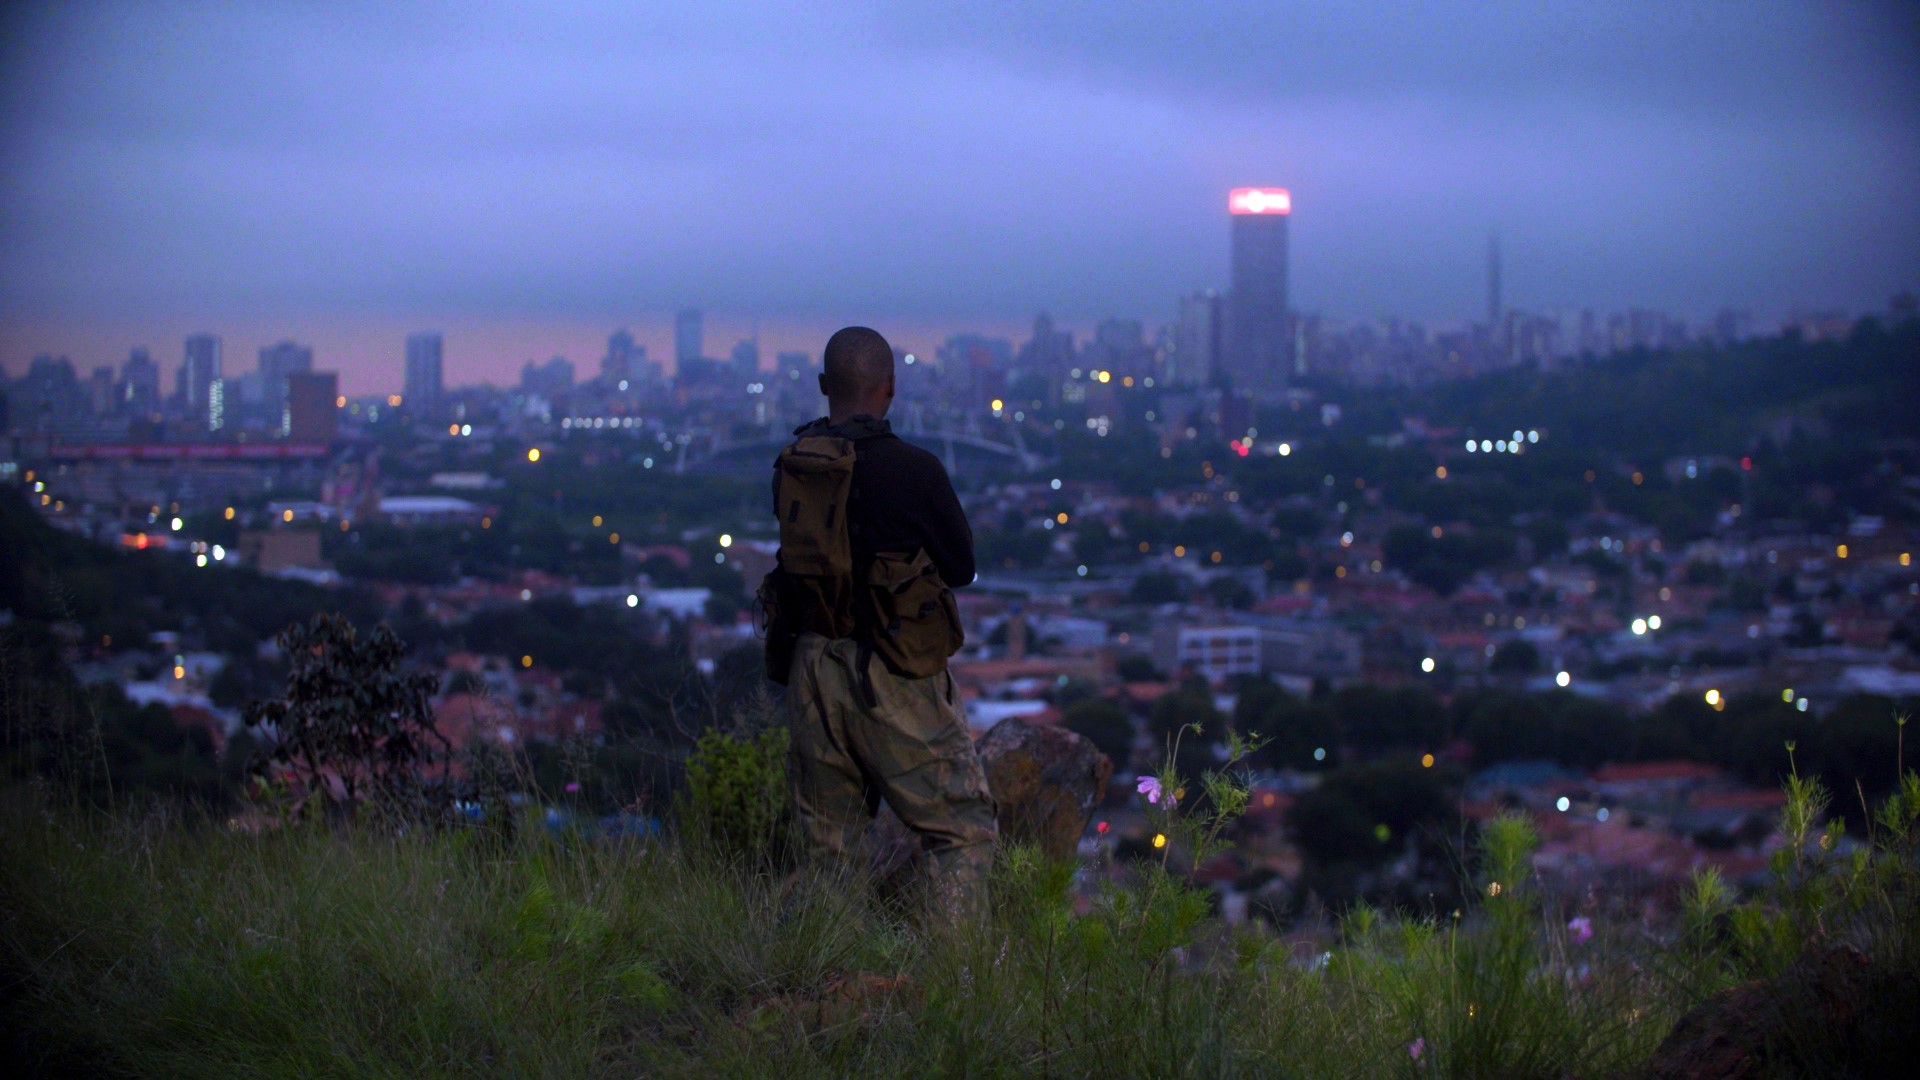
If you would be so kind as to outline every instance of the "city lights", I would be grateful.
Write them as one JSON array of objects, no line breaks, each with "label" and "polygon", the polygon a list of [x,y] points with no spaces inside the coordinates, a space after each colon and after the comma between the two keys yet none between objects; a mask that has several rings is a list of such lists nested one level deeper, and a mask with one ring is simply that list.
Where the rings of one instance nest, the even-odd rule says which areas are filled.
[{"label": "city lights", "polygon": [[626,606],[633,608],[638,606],[639,602],[639,598],[637,594],[629,594],[626,598]]},{"label": "city lights", "polygon": [[1708,705],[1717,707],[1722,704],[1722,697],[1721,692],[1717,689],[1708,689],[1704,695],[1704,699]]},{"label": "city lights", "polygon": [[1631,625],[1632,633],[1636,635],[1644,635],[1648,629],[1648,623],[1646,619],[1642,618],[1635,618]]},{"label": "city lights", "polygon": [[1569,671],[1561,670],[1555,675],[1555,682],[1558,687],[1565,688],[1569,687],[1571,683],[1571,675]]},{"label": "city lights", "polygon": [[1436,667],[1436,663],[1433,657],[1426,657],[1420,662],[1420,667],[1423,672],[1432,673]]},{"label": "city lights", "polygon": [[723,548],[729,548],[733,543],[733,538],[730,534],[722,533],[718,540],[719,546]]},{"label": "city lights", "polygon": [[529,448],[526,454],[527,461],[531,463],[537,463],[541,457],[541,451],[537,448]]},{"label": "city lights", "polygon": [[1431,753],[1424,753],[1421,758],[1421,764],[1423,768],[1432,768],[1435,762],[1435,756]]},{"label": "city lights", "polygon": [[1563,795],[1557,798],[1555,805],[1558,811],[1564,813],[1570,809],[1571,801],[1568,797]]}]

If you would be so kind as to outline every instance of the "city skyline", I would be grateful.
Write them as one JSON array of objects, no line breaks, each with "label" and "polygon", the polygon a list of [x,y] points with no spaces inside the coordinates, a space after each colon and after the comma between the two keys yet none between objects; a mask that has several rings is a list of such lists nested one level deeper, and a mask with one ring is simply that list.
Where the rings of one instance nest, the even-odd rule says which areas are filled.
[{"label": "city skyline", "polygon": [[1219,193],[1248,183],[1287,186],[1300,204],[1290,235],[1293,310],[1344,319],[1476,320],[1486,307],[1486,234],[1502,236],[1503,305],[1516,311],[1660,309],[1699,319],[1733,306],[1766,323],[1800,310],[1873,310],[1920,279],[1920,104],[1914,29],[1894,5],[1827,8],[1640,5],[1594,10],[1346,8],[1339,15],[1279,15],[1222,2],[1168,17],[1134,4],[978,19],[945,5],[839,9],[821,21],[755,5],[670,15],[584,9],[565,19],[495,13],[451,19],[429,8],[201,13],[162,4],[92,18],[85,7],[9,10],[0,93],[0,360],[14,374],[40,351],[115,364],[139,344],[170,368],[186,333],[219,333],[237,358],[287,336],[310,344],[350,391],[386,388],[406,333],[446,328],[448,381],[509,381],[520,364],[562,354],[588,369],[620,325],[669,363],[674,308],[702,307],[710,356],[760,328],[761,351],[814,350],[837,325],[868,322],[920,352],[963,330],[1019,339],[1038,310],[1082,332],[1108,315],[1170,324],[1184,295],[1228,288],[1228,233]]}]

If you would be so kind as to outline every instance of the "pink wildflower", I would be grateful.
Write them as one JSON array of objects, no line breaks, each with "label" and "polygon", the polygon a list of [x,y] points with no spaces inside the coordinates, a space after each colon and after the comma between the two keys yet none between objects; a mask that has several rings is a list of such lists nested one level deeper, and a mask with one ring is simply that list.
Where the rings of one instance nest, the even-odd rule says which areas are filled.
[{"label": "pink wildflower", "polygon": [[1570,934],[1576,943],[1584,943],[1590,940],[1594,935],[1591,919],[1585,916],[1580,916],[1571,920],[1567,927]]},{"label": "pink wildflower", "polygon": [[1151,804],[1157,804],[1163,794],[1161,783],[1157,777],[1149,775],[1141,777],[1138,782],[1136,790],[1147,797],[1147,801]]},{"label": "pink wildflower", "polygon": [[565,786],[565,791],[569,793],[577,793],[580,789],[580,784],[576,781],[569,781]]},{"label": "pink wildflower", "polygon": [[1412,1059],[1416,1061],[1420,1060],[1425,1052],[1426,1046],[1424,1037],[1417,1037],[1413,1042],[1408,1045],[1408,1051]]},{"label": "pink wildflower", "polygon": [[1109,823],[1104,820],[1097,822],[1096,829],[1097,833],[1104,834],[1109,830]]}]

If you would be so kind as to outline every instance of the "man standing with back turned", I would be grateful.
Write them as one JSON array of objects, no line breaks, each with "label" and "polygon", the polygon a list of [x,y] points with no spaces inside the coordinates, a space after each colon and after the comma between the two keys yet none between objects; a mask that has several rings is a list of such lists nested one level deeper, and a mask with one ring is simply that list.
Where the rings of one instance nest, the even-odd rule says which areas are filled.
[{"label": "man standing with back turned", "polygon": [[883,798],[920,840],[919,870],[931,915],[977,923],[986,913],[986,882],[996,830],[994,806],[946,664],[962,637],[950,589],[970,584],[976,574],[970,528],[946,472],[935,456],[896,437],[885,417],[895,394],[893,350],[879,332],[848,326],[827,342],[819,384],[830,413],[800,428],[774,465],[774,507],[781,529],[780,563],[760,592],[768,614],[768,674],[787,685],[792,781],[799,825],[816,856],[846,860]]}]

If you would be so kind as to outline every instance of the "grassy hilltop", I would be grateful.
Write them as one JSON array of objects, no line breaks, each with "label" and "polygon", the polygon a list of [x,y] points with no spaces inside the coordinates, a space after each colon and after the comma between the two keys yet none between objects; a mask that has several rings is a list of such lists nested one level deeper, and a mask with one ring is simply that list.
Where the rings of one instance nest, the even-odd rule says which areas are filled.
[{"label": "grassy hilltop", "polygon": [[1794,783],[1775,890],[1742,905],[1714,877],[1699,878],[1674,924],[1596,924],[1548,911],[1529,886],[1530,827],[1522,817],[1494,821],[1466,862],[1476,906],[1435,922],[1355,909],[1327,934],[1288,939],[1215,921],[1201,892],[1149,866],[1132,885],[1101,884],[1091,905],[1075,905],[1075,865],[1047,864],[1019,847],[1001,852],[992,925],[976,933],[926,938],[861,881],[783,876],[700,843],[659,836],[612,841],[550,831],[529,818],[509,835],[477,828],[391,830],[310,822],[252,832],[155,804],[145,812],[84,809],[45,785],[11,788],[0,801],[0,952],[11,1055],[42,1075],[200,1076],[1590,1076],[1635,1075],[1686,1009],[1740,980],[1789,972],[1800,958],[1846,942],[1869,957],[1864,1024],[1848,1035],[1812,1005],[1781,996],[1767,1051],[1782,1075],[1841,1075],[1912,1049],[1902,1023],[1920,1003],[1916,854],[1920,778],[1913,776],[1879,814],[1872,848],[1846,858],[1814,826],[1822,792]]}]

